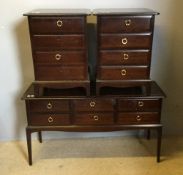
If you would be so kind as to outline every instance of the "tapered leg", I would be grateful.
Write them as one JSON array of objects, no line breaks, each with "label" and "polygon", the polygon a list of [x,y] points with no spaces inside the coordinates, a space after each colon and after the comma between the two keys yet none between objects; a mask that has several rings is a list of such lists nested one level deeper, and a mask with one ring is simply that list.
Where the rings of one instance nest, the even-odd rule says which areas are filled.
[{"label": "tapered leg", "polygon": [[147,140],[150,140],[151,134],[151,133],[150,129],[147,129],[147,137],[146,135]]},{"label": "tapered leg", "polygon": [[26,133],[27,143],[28,153],[29,165],[32,165],[32,152],[31,139],[31,131],[28,129],[26,129]]},{"label": "tapered leg", "polygon": [[41,131],[38,131],[38,139],[41,144],[42,142],[42,135]]},{"label": "tapered leg", "polygon": [[160,161],[160,157],[161,147],[162,133],[162,127],[159,127],[157,130],[157,160],[158,164]]}]

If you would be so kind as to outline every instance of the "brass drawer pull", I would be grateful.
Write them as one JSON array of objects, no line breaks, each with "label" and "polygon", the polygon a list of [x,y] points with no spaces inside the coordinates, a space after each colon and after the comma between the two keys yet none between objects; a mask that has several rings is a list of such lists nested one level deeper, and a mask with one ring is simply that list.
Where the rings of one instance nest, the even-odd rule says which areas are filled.
[{"label": "brass drawer pull", "polygon": [[123,55],[123,59],[126,60],[128,60],[129,56],[128,54],[124,53]]},{"label": "brass drawer pull", "polygon": [[48,122],[51,123],[53,122],[53,118],[51,116],[48,118]]},{"label": "brass drawer pull", "polygon": [[122,42],[123,45],[126,45],[128,43],[128,39],[126,38],[122,38],[121,42]]},{"label": "brass drawer pull", "polygon": [[125,20],[125,24],[126,26],[130,26],[131,25],[131,21],[132,20],[129,19]]},{"label": "brass drawer pull", "polygon": [[144,102],[143,101],[139,101],[138,104],[139,107],[143,107],[144,106]]},{"label": "brass drawer pull", "polygon": [[143,118],[139,115],[137,115],[136,118],[137,121],[141,121],[142,119]]},{"label": "brass drawer pull", "polygon": [[55,57],[55,58],[58,62],[61,58],[63,56],[60,54],[56,54]]},{"label": "brass drawer pull", "polygon": [[99,120],[99,117],[96,115],[94,115],[93,118],[96,122],[97,121]]},{"label": "brass drawer pull", "polygon": [[58,20],[57,23],[56,23],[58,27],[61,27],[63,24],[64,23],[60,20]]},{"label": "brass drawer pull", "polygon": [[52,109],[52,104],[49,102],[47,105],[47,109]]},{"label": "brass drawer pull", "polygon": [[90,107],[95,107],[95,102],[93,101],[90,102]]},{"label": "brass drawer pull", "polygon": [[121,70],[121,75],[124,76],[127,74],[127,71],[124,69]]}]

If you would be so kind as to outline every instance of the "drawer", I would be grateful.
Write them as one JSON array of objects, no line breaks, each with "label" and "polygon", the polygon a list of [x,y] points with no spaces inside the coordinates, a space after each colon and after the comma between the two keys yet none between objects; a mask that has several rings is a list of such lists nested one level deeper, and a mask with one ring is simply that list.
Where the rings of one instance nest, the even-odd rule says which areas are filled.
[{"label": "drawer", "polygon": [[159,99],[120,99],[122,100],[118,100],[118,111],[160,111],[161,107],[161,100]]},{"label": "drawer", "polygon": [[85,31],[85,17],[67,17],[61,16],[59,17],[31,17],[29,18],[30,32],[33,34],[61,34],[80,33],[84,33]]},{"label": "drawer", "polygon": [[32,42],[34,49],[38,50],[46,48],[52,49],[51,48],[68,49],[85,49],[85,39],[84,35],[33,35],[32,38]]},{"label": "drawer", "polygon": [[152,113],[148,112],[150,113],[118,113],[117,122],[117,123],[122,125],[125,124],[123,125],[139,124],[156,124],[160,122],[160,117],[159,113]]},{"label": "drawer", "polygon": [[99,32],[104,33],[125,33],[142,32],[147,32],[151,31],[151,22],[152,16],[141,16],[137,17],[125,16],[101,16],[103,17],[99,17],[99,26],[98,28]]},{"label": "drawer", "polygon": [[45,64],[51,65],[49,64],[62,65],[77,65],[86,64],[87,61],[86,54],[84,51],[35,51],[34,56],[34,62],[37,64],[42,64],[47,65]]},{"label": "drawer", "polygon": [[70,118],[69,114],[33,114],[29,117],[28,122],[29,125],[44,126],[56,126],[69,125],[70,123]]},{"label": "drawer", "polygon": [[86,79],[86,67],[82,66],[36,66],[35,71],[35,79],[38,80],[46,81],[63,80],[82,80]]},{"label": "drawer", "polygon": [[148,50],[140,50],[138,51],[134,50],[128,51],[130,50],[125,51],[121,50],[120,51],[116,50],[103,50],[99,51],[99,56],[100,64],[103,65],[149,65],[150,63],[151,52]]},{"label": "drawer", "polygon": [[68,112],[69,110],[69,101],[67,100],[30,100],[29,103],[29,112]]},{"label": "drawer", "polygon": [[76,112],[77,111],[113,111],[114,100],[110,99],[85,99],[81,100],[74,100],[74,104]]},{"label": "drawer", "polygon": [[100,79],[105,80],[128,80],[141,79],[145,79],[149,78],[149,68],[145,66],[144,67],[140,66],[142,67],[133,66],[135,67],[115,66],[101,66],[99,69],[100,75],[99,73]]},{"label": "drawer", "polygon": [[76,114],[75,119],[75,124],[80,125],[105,125],[112,124],[114,123],[113,114],[114,113],[94,113],[96,114],[89,113],[78,113],[80,114]]},{"label": "drawer", "polygon": [[152,34],[148,33],[144,35],[126,34],[112,34],[114,35],[107,34],[103,34],[99,36],[99,45],[100,49],[120,49],[124,48],[131,49],[151,49],[151,35]]}]

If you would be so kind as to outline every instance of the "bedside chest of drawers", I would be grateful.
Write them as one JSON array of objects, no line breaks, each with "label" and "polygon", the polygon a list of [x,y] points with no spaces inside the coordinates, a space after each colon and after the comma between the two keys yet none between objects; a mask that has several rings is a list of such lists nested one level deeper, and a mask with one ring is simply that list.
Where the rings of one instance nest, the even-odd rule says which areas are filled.
[{"label": "bedside chest of drawers", "polygon": [[83,87],[85,90],[87,95],[89,95],[90,89],[90,84],[88,72],[88,66],[87,29],[86,16],[90,14],[90,10],[84,9],[80,9],[70,10],[66,9],[60,10],[45,10],[35,10],[31,12],[23,15],[28,16],[30,36],[31,42],[34,67],[35,80],[37,83],[37,89],[38,91],[47,85],[47,87],[66,88],[79,87]]},{"label": "bedside chest of drawers", "polygon": [[164,98],[164,94],[157,84],[154,82],[149,82],[149,91],[146,91],[143,86],[141,87],[123,88],[119,89],[111,88],[103,88],[100,96],[96,96],[96,94],[92,94],[87,97],[84,92],[77,88],[62,89],[58,90],[45,88],[42,92],[42,94],[37,94],[34,82],[27,90],[23,97],[26,103],[27,118],[28,124],[26,129],[29,159],[29,164],[32,165],[31,135],[34,131],[39,133],[39,140],[42,141],[41,131],[70,131],[97,132],[104,131],[135,130],[144,129],[149,131],[151,129],[157,130],[158,137],[157,148],[157,161],[160,162],[160,152],[162,128],[161,119],[161,111],[162,99]]},{"label": "bedside chest of drawers", "polygon": [[145,86],[150,79],[150,71],[151,59],[152,45],[154,26],[154,18],[158,13],[148,9],[97,9],[92,13],[97,16],[97,27],[98,49],[98,53],[97,78],[96,82],[97,86],[97,94],[101,93],[100,92],[100,88],[107,86],[114,87],[125,87],[136,86],[144,84]]}]

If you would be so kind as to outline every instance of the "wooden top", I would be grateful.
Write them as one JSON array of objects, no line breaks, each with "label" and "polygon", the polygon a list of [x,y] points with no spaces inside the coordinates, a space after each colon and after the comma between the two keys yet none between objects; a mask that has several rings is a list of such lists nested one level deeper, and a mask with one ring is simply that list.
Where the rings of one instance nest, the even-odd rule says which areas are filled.
[{"label": "wooden top", "polygon": [[35,9],[37,10],[33,10],[27,13],[23,14],[25,16],[58,16],[62,15],[66,16],[75,15],[90,15],[91,13],[92,12],[88,9]]},{"label": "wooden top", "polygon": [[[36,87],[35,89],[36,84],[34,83],[32,83],[24,94],[22,98],[23,100],[27,100],[46,99],[76,99],[95,98],[163,98],[166,96],[165,95],[158,85],[153,81],[150,81],[147,87],[143,86],[143,87],[121,88],[109,88],[103,89],[100,96],[96,96],[96,94],[92,94],[91,96],[86,96],[85,92],[84,90],[80,88],[60,89],[51,89],[45,88],[42,93],[43,94],[36,94]],[[148,88],[148,89],[145,88],[149,87]]]},{"label": "wooden top", "polygon": [[107,8],[105,9],[94,9],[93,12],[94,15],[158,15],[159,13],[154,11],[150,9],[142,8]]}]

